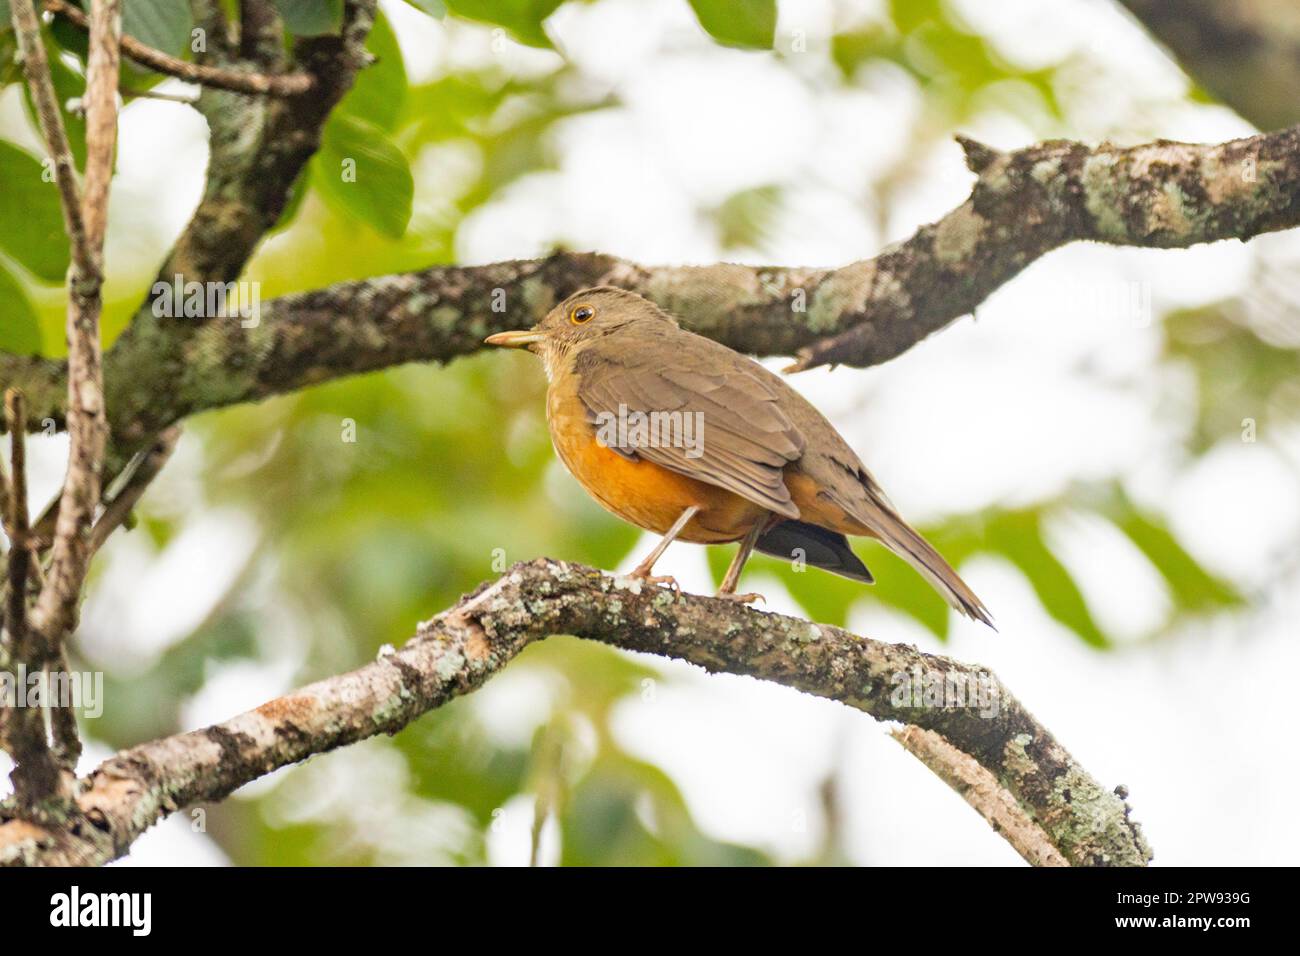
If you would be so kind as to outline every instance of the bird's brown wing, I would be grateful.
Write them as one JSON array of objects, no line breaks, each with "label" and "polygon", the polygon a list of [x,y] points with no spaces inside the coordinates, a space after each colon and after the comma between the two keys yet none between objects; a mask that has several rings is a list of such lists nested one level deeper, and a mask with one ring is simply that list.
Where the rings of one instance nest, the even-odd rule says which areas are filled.
[{"label": "bird's brown wing", "polygon": [[[600,440],[627,457],[639,458],[730,491],[787,518],[800,516],[784,481],[783,467],[802,456],[806,441],[779,404],[777,391],[761,377],[762,368],[719,344],[672,327],[641,331],[628,330],[590,344],[576,357],[575,370],[579,377],[578,395]],[[621,435],[611,426],[621,414],[625,417],[638,412],[650,417],[659,412],[659,432],[649,431],[650,442],[633,427]],[[685,436],[693,437],[693,442],[673,440]],[[668,426],[681,430],[665,435]]]}]

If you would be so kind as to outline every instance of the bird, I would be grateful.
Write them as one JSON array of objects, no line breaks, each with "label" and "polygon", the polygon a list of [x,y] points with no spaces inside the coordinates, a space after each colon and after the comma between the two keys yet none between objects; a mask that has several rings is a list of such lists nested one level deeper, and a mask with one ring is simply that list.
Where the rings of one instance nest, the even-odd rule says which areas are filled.
[{"label": "bird", "polygon": [[672,576],[653,574],[654,565],[674,540],[705,544],[740,543],[716,596],[749,604],[762,595],[736,592],[741,573],[753,550],[810,565],[869,585],[875,578],[849,545],[847,535],[873,537],[909,563],[961,614],[993,627],[993,618],[983,603],[936,550],[903,519],[851,447],[824,416],[780,375],[722,344],[684,329],[672,315],[641,295],[610,285],[580,290],[557,304],[531,329],[499,332],[485,338],[488,345],[529,350],[541,358],[548,380],[546,406],[549,431],[559,459],[590,495],[614,516],[663,537],[629,576],[678,589]]}]

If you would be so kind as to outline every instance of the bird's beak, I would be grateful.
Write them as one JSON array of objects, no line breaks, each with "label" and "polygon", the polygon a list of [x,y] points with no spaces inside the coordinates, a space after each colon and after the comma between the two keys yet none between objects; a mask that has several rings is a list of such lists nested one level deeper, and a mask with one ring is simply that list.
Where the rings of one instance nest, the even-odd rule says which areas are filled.
[{"label": "bird's beak", "polygon": [[527,348],[534,344],[541,342],[545,336],[543,332],[534,329],[532,330],[518,330],[502,332],[491,335],[485,339],[486,344],[502,347],[513,348]]}]

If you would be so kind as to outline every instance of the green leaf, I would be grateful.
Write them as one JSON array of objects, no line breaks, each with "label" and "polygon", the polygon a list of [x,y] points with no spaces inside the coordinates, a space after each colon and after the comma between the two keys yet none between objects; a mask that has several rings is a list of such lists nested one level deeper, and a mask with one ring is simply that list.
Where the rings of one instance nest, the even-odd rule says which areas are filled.
[{"label": "green leaf", "polygon": [[547,49],[552,49],[553,45],[543,28],[543,21],[560,6],[561,0],[446,0],[446,7],[454,14],[460,17],[501,26],[517,40],[526,45]]},{"label": "green leaf", "polygon": [[293,34],[299,36],[309,36],[336,33],[341,29],[343,9],[343,0],[273,0],[287,29]]},{"label": "green leaf", "polygon": [[0,141],[0,183],[5,184],[0,191],[0,248],[39,278],[50,281],[61,281],[66,274],[69,263],[69,249],[65,234],[57,186],[43,179],[43,166],[36,158],[7,142]]},{"label": "green leaf", "polygon": [[[88,54],[89,43],[87,32],[78,27],[66,18],[57,16],[49,26],[50,36],[62,50],[72,54],[84,65]],[[121,57],[123,68],[138,71],[144,68],[125,57]]]},{"label": "green leaf", "polygon": [[1167,528],[1154,519],[1137,511],[1127,499],[1122,499],[1120,512],[1110,515],[1111,519],[1149,560],[1164,578],[1178,607],[1187,610],[1204,610],[1209,608],[1239,605],[1245,600],[1231,585],[1211,575],[1192,555],[1187,552]]},{"label": "green leaf", "polygon": [[388,20],[381,12],[376,17],[375,22],[367,41],[367,49],[377,58],[373,64],[360,73],[352,89],[339,104],[337,110],[360,118],[376,125],[389,132],[395,131],[405,104],[408,82],[401,51],[394,32]]},{"label": "green leaf", "polygon": [[1067,569],[1050,550],[1043,539],[1039,513],[1035,511],[1006,512],[990,520],[987,529],[987,544],[1012,562],[1028,579],[1044,608],[1051,617],[1077,633],[1086,643],[1099,648],[1110,647],[1110,642],[1095,622],[1083,596]]},{"label": "green leaf", "polygon": [[315,164],[314,181],[325,199],[345,214],[364,221],[386,237],[399,238],[404,234],[411,215],[413,192],[413,180],[407,159],[380,127],[354,116],[337,113],[326,126],[321,151]]},{"label": "green leaf", "polygon": [[43,343],[38,314],[18,280],[0,262],[0,351],[19,355],[40,354]]},{"label": "green leaf", "polygon": [[771,49],[774,43],[777,12],[775,0],[689,0],[700,24],[715,40],[724,45],[750,49]]},{"label": "green leaf", "polygon": [[944,19],[944,10],[940,0],[889,0],[889,18],[900,32],[909,32],[931,21]]},{"label": "green leaf", "polygon": [[23,78],[21,66],[16,57],[17,47],[16,38],[10,26],[10,20],[5,4],[7,0],[0,0],[0,89]]},{"label": "green leaf", "polygon": [[862,64],[876,58],[901,63],[903,58],[897,38],[880,26],[872,26],[833,35],[831,41],[831,55],[845,79],[850,79]]},{"label": "green leaf", "polygon": [[146,45],[172,55],[178,55],[188,50],[190,42],[190,32],[193,26],[190,4],[176,0],[124,0],[122,12],[122,32],[135,38]]},{"label": "green leaf", "polygon": [[447,7],[443,0],[407,0],[408,4],[437,19],[443,19],[447,13]]},{"label": "green leaf", "polygon": [[780,211],[782,188],[776,185],[765,185],[735,192],[709,212],[718,228],[720,242],[723,248],[729,250],[759,247],[769,234]]}]

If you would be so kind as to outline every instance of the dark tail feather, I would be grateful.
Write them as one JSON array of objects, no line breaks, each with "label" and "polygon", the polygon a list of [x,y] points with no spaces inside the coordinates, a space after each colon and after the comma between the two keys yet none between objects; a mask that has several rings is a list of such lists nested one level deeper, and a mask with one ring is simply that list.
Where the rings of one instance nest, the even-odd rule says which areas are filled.
[{"label": "dark tail feather", "polygon": [[938,552],[917,532],[892,511],[881,508],[878,513],[885,520],[875,522],[873,530],[884,544],[914,567],[945,599],[951,606],[963,614],[996,630],[991,614],[972,590]]},{"label": "dark tail feather", "polygon": [[797,552],[802,552],[802,558],[808,564],[870,585],[874,580],[869,570],[851,549],[845,535],[818,526],[795,520],[784,520],[764,532],[754,545],[758,551],[790,561],[800,556]]}]

